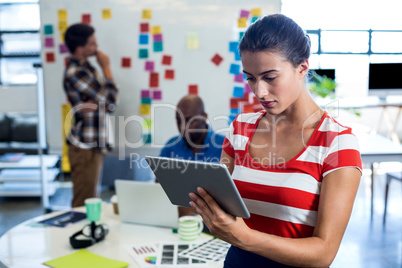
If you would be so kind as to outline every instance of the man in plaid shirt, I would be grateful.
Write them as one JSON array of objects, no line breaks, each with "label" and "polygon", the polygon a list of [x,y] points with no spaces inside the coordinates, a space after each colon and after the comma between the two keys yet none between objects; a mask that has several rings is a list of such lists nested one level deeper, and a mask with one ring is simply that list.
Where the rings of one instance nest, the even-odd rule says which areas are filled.
[{"label": "man in plaid shirt", "polygon": [[[99,178],[102,170],[104,154],[110,147],[107,135],[107,114],[115,110],[116,100],[118,91],[113,81],[113,76],[110,67],[110,61],[108,56],[97,49],[97,45],[94,28],[86,24],[74,24],[68,28],[65,34],[65,42],[71,54],[68,60],[64,75],[64,89],[69,100],[73,108],[74,120],[71,130],[67,138],[67,142],[69,146],[68,152],[71,168],[71,173],[73,185],[73,194],[72,207],[83,206],[86,198],[94,197],[98,196],[98,192]],[[96,56],[97,61],[101,68],[104,77],[102,77],[92,65],[88,61],[89,56]]]}]

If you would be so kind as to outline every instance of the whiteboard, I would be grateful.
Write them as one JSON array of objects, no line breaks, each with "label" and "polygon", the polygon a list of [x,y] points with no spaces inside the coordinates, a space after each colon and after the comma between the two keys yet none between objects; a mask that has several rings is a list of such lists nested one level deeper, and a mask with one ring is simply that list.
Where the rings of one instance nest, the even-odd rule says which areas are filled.
[{"label": "whiteboard", "polygon": [[[189,85],[198,85],[198,94],[204,101],[210,124],[215,131],[225,133],[228,128],[228,116],[230,112],[230,102],[235,84],[233,74],[228,72],[232,63],[241,64],[229,50],[229,42],[239,40],[239,32],[246,29],[237,28],[241,10],[261,9],[262,15],[280,12],[281,0],[257,0],[243,1],[223,0],[219,1],[207,0],[202,1],[188,0],[103,0],[92,1],[74,0],[40,0],[42,50],[41,55],[43,64],[47,134],[50,151],[62,151],[62,119],[61,105],[67,101],[62,84],[65,58],[69,55],[60,51],[61,38],[59,10],[67,11],[66,20],[68,25],[82,21],[82,14],[90,14],[91,24],[95,28],[99,49],[109,55],[114,79],[119,89],[119,103],[112,117],[115,133],[115,145],[118,149],[127,148],[150,147],[160,150],[169,138],[178,134],[175,119],[175,106],[180,99],[187,94]],[[145,131],[139,120],[143,118],[140,112],[141,90],[149,89],[149,71],[145,71],[145,61],[154,61],[154,71],[159,73],[159,89],[162,93],[162,100],[154,100],[151,105],[152,135],[152,144],[143,145],[142,136]],[[152,35],[149,33],[149,59],[139,59],[138,52],[144,45],[139,45],[140,23],[148,22],[150,26],[160,26],[163,40],[163,52],[154,52],[152,48]],[[199,44],[198,49],[188,49],[189,34],[197,36]],[[164,79],[165,69],[172,69],[176,72],[173,80]],[[162,55],[172,56],[171,66],[161,65]],[[224,59],[218,66],[210,60],[217,52]],[[122,68],[121,62],[123,57],[131,58],[131,67]],[[142,14],[144,9],[152,11],[152,19],[143,19]],[[111,16],[107,19],[103,18],[103,9],[109,9]],[[49,52],[54,54],[54,62],[47,62]],[[48,24],[53,26],[53,33],[49,34],[48,28]],[[54,38],[53,47],[49,42],[48,38]],[[94,59],[89,60],[100,70]]]}]

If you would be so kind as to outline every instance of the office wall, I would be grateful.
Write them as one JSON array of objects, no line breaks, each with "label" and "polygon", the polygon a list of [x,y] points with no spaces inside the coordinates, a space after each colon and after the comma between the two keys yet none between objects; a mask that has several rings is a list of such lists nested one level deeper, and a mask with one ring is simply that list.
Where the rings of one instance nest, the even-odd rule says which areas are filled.
[{"label": "office wall", "polygon": [[36,85],[30,86],[0,86],[0,113],[7,112],[37,112],[37,96]]},{"label": "office wall", "polygon": [[[174,117],[174,108],[179,99],[187,94],[189,85],[198,85],[199,95],[205,100],[205,107],[214,129],[226,130],[229,112],[229,100],[232,95],[234,86],[233,75],[229,73],[230,65],[235,62],[234,53],[229,51],[229,42],[238,40],[239,36],[238,20],[241,10],[250,10],[254,8],[261,8],[262,14],[279,13],[281,5],[280,0],[258,0],[244,1],[238,0],[204,1],[182,0],[113,0],[84,1],[78,0],[55,1],[51,0],[40,0],[41,22],[41,31],[43,47],[42,54],[43,63],[48,143],[51,151],[60,149],[62,144],[61,125],[61,105],[66,99],[62,86],[64,60],[67,55],[59,52],[59,46],[62,42],[60,27],[61,18],[58,12],[63,9],[67,12],[66,19],[68,24],[81,22],[83,14],[90,14],[91,23],[96,29],[96,34],[100,49],[109,54],[115,79],[119,89],[119,104],[113,117],[115,127],[116,145],[120,147],[134,147],[141,143],[143,131],[142,125],[135,120],[140,120],[141,90],[150,88],[149,81],[149,73],[144,66],[146,60],[154,61],[154,71],[159,73],[159,88],[163,94],[161,100],[153,100],[151,118],[153,122],[152,135],[152,147],[159,148],[172,136],[178,134]],[[147,21],[151,27],[160,25],[163,41],[163,52],[153,52],[152,34],[149,34],[149,46],[139,45],[139,37],[140,24]],[[149,48],[149,59],[138,58],[139,48]],[[160,64],[163,55],[172,56],[172,63],[168,66]],[[164,72],[167,68],[175,71],[174,79],[164,79]],[[210,60],[217,52],[224,60],[217,66]],[[142,19],[142,12],[145,8],[152,11],[152,19]],[[131,58],[131,65],[128,69],[121,66],[123,57]],[[53,34],[44,33],[44,25],[53,25]],[[45,38],[54,38],[54,46],[45,47]],[[55,62],[47,62],[46,53],[54,53]],[[102,18],[104,8],[111,12],[110,18]],[[198,39],[199,48],[196,43],[189,43],[191,38]]]}]

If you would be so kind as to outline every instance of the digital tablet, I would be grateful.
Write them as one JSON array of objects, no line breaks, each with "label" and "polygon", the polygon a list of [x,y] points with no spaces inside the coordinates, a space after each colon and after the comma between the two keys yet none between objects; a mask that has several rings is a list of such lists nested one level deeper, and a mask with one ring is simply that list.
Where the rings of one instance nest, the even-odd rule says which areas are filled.
[{"label": "digital tablet", "polygon": [[250,215],[231,177],[226,166],[223,164],[183,160],[171,158],[146,156],[145,158],[172,204],[187,207],[191,207],[188,203],[192,200],[189,196],[189,192],[197,193],[197,187],[201,187],[207,191],[215,200],[220,206],[224,210],[231,215],[248,219]]}]

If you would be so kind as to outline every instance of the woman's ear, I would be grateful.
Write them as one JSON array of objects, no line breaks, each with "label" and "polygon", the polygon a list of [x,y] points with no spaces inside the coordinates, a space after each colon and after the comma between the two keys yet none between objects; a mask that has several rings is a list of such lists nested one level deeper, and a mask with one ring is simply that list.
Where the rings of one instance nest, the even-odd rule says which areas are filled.
[{"label": "woman's ear", "polygon": [[308,73],[309,67],[309,62],[307,58],[306,60],[301,63],[298,68],[298,71],[301,78],[304,78],[307,73]]}]

